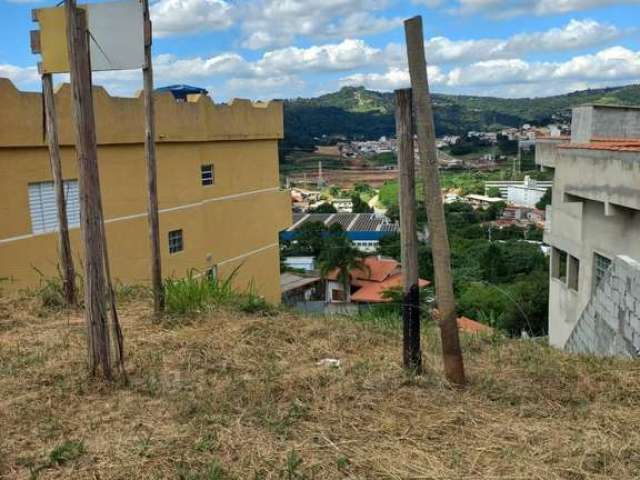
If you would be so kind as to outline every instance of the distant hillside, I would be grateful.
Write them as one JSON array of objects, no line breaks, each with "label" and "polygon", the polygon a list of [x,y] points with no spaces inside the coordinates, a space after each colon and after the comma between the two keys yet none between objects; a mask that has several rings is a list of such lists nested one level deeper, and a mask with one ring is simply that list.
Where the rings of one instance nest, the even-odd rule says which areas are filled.
[{"label": "distant hillside", "polygon": [[[437,134],[460,134],[468,131],[520,126],[524,123],[543,124],[559,119],[570,119],[570,108],[584,103],[631,104],[640,104],[640,85],[587,90],[549,97],[510,99],[491,97],[433,94]],[[395,130],[393,114],[394,106],[394,93],[384,93],[367,90],[363,87],[344,87],[340,91],[313,98],[300,98],[285,101],[285,128],[286,138],[282,145],[286,149],[310,147],[318,142],[313,138],[340,136],[351,139],[374,139],[384,135],[393,135]]]}]

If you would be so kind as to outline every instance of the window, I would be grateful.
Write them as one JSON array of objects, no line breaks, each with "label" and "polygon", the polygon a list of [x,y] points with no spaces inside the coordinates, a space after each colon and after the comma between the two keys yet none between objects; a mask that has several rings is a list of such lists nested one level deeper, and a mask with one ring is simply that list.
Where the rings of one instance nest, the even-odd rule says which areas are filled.
[{"label": "window", "polygon": [[564,251],[553,247],[552,266],[552,277],[558,279],[565,283],[567,279],[567,253]]},{"label": "window", "polygon": [[214,184],[214,168],[213,164],[201,165],[201,181],[203,186],[209,186]]},{"label": "window", "polygon": [[599,286],[604,279],[611,265],[611,260],[606,257],[594,252],[594,265],[593,282],[593,286],[594,290]]},{"label": "window", "polygon": [[577,258],[570,255],[569,260],[568,269],[569,267],[568,276],[568,284],[569,288],[575,291],[579,291],[579,280],[580,262]]},{"label": "window", "polygon": [[[37,234],[55,231],[59,228],[57,212],[56,195],[53,181],[33,183],[28,185],[28,191],[30,212],[32,228],[32,233]],[[66,204],[66,209],[69,228],[79,227],[80,223],[80,216],[78,180],[67,180],[63,182]]]},{"label": "window", "polygon": [[169,253],[172,254],[182,251],[184,249],[183,240],[183,230],[175,230],[169,232],[168,236],[169,242]]}]

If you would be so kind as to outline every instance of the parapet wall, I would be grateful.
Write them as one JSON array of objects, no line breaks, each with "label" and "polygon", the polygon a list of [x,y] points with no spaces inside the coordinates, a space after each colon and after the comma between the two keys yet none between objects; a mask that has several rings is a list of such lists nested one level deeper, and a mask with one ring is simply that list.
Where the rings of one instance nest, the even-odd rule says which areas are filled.
[{"label": "parapet wall", "polygon": [[602,356],[619,356],[635,358],[640,357],[640,263],[626,256],[619,256],[614,259],[609,271],[596,291],[576,324],[565,346],[566,350],[577,353],[584,353]]},{"label": "parapet wall", "polygon": [[[155,93],[156,129],[158,142],[187,142],[237,140],[278,139],[283,137],[283,112],[282,103],[277,101],[253,103],[247,100],[234,100],[229,104],[215,104],[207,95],[194,95],[186,102],[177,102],[170,92]],[[40,93],[18,91],[9,79],[0,78],[0,147],[44,146],[42,98]],[[94,87],[94,102],[98,145],[144,143],[144,101],[141,93],[137,98],[111,97],[103,87]],[[55,93],[55,100],[58,117],[60,145],[75,145],[72,122],[71,89],[69,84],[62,84]]]}]

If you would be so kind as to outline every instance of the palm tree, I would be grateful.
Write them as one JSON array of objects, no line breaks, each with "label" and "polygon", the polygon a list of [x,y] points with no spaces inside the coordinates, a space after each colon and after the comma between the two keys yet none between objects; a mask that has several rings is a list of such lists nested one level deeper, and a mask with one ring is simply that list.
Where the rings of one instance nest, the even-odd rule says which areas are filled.
[{"label": "palm tree", "polygon": [[335,234],[326,237],[322,251],[318,257],[318,262],[322,278],[325,279],[332,271],[337,270],[337,278],[344,288],[345,296],[345,303],[349,301],[350,289],[350,273],[352,270],[359,269],[363,270],[368,268],[364,262],[364,256],[344,234]]}]

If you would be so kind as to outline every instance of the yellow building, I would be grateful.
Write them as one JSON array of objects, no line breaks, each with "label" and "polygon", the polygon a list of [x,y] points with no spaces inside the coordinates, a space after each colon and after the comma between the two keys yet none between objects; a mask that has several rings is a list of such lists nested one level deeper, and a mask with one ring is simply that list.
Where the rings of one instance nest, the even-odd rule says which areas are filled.
[{"label": "yellow building", "polygon": [[[278,302],[280,298],[278,232],[291,225],[290,194],[279,189],[277,140],[283,136],[283,116],[281,102],[255,103],[236,99],[230,104],[214,104],[207,95],[190,96],[187,102],[176,102],[170,92],[156,95],[156,117],[160,226],[163,275],[179,277],[194,268],[201,272],[214,268],[219,277],[225,277],[240,265],[235,282],[237,288],[245,288],[250,284],[269,301]],[[9,80],[0,80],[0,278],[10,279],[1,286],[15,289],[37,285],[41,278],[36,268],[46,276],[57,275],[57,225],[48,150],[44,141],[42,99],[39,93],[19,92]],[[144,157],[144,114],[142,98],[115,98],[98,86],[94,91],[100,175],[109,253],[114,280],[130,283],[147,283],[150,275],[147,217],[146,167]],[[70,85],[63,85],[55,94],[65,183],[67,192],[72,248],[78,271],[82,271],[78,264],[83,255],[81,249],[77,192],[77,165],[72,127]]]}]

